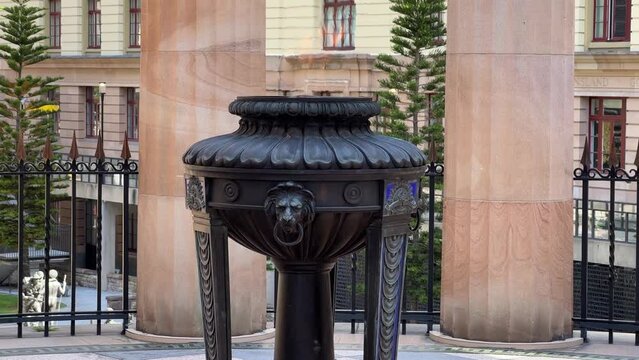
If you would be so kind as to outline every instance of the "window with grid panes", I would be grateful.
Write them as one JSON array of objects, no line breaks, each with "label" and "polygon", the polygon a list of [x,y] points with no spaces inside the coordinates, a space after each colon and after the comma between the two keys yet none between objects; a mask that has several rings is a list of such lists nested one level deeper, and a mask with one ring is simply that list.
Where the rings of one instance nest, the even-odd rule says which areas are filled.
[{"label": "window with grid panes", "polygon": [[97,87],[85,87],[85,119],[86,137],[97,137],[99,133],[99,93]]},{"label": "window with grid panes", "polygon": [[355,8],[355,0],[324,0],[323,44],[324,50],[350,50],[354,49]]},{"label": "window with grid panes", "polygon": [[138,89],[134,88],[127,88],[127,135],[130,140],[137,140],[139,135],[139,93]]},{"label": "window with grid panes", "polygon": [[60,49],[61,33],[61,0],[49,0],[49,47],[53,49]]},{"label": "window with grid panes", "polygon": [[591,98],[590,103],[589,126],[590,148],[592,162],[592,166],[596,168],[608,168],[612,165],[610,162],[610,155],[614,150],[616,161],[615,166],[621,165],[622,167],[625,163],[625,143],[626,121],[626,99],[620,98]]},{"label": "window with grid panes", "polygon": [[97,49],[101,48],[101,9],[99,0],[88,0],[88,48],[93,49]]},{"label": "window with grid panes", "polygon": [[139,48],[141,44],[141,0],[129,0],[129,48]]},{"label": "window with grid panes", "polygon": [[592,0],[594,5],[593,10],[593,41],[629,41],[630,37],[631,4],[631,0]]},{"label": "window with grid panes", "polygon": [[[47,96],[46,98],[47,100],[52,102],[57,105],[60,105],[60,93],[59,89],[55,89],[57,90],[52,90],[47,92]],[[51,117],[52,121],[53,130],[55,134],[59,135],[59,126],[60,112],[58,111],[54,112],[49,115]]]}]

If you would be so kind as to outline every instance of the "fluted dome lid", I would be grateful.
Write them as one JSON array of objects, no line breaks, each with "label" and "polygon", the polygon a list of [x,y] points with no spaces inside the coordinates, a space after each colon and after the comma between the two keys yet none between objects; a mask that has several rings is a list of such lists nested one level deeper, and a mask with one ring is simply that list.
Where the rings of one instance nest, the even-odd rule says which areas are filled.
[{"label": "fluted dome lid", "polygon": [[192,145],[183,156],[184,163],[188,165],[229,168],[307,170],[348,169],[385,169],[421,167],[426,165],[426,159],[422,151],[409,142],[373,133],[370,129],[369,118],[380,113],[379,105],[368,98],[296,97],[240,97],[229,105],[229,112],[242,116],[239,129],[232,133],[203,140]]}]

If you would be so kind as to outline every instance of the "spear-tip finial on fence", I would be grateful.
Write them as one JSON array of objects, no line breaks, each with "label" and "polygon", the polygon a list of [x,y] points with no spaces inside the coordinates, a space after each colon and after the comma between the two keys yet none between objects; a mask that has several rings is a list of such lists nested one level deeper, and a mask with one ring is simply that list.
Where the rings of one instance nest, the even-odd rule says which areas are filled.
[{"label": "spear-tip finial on fence", "polygon": [[53,159],[53,150],[51,142],[49,137],[47,137],[44,146],[42,153],[44,159],[48,161],[54,160]]},{"label": "spear-tip finial on fence", "polygon": [[105,155],[104,151],[103,138],[101,133],[98,137],[98,140],[96,148],[95,156],[97,160],[105,160]]},{"label": "spear-tip finial on fence", "polygon": [[639,141],[638,144],[637,148],[636,155],[634,162],[634,164],[638,169],[639,167]]},{"label": "spear-tip finial on fence", "polygon": [[131,153],[129,148],[128,137],[128,133],[129,132],[125,131],[123,144],[122,148],[121,155],[120,155],[123,160],[129,160],[131,157]]},{"label": "spear-tip finial on fence", "polygon": [[69,156],[72,160],[76,160],[79,156],[79,154],[76,136],[76,134],[74,130],[73,134],[71,146],[69,154]]},{"label": "spear-tip finial on fence", "polygon": [[429,158],[432,163],[435,163],[437,160],[437,153],[435,141],[432,138],[431,141],[429,143]]},{"label": "spear-tip finial on fence", "polygon": [[26,153],[24,143],[24,132],[20,131],[18,135],[16,150],[16,157],[18,161],[25,161],[26,159]]},{"label": "spear-tip finial on fence", "polygon": [[586,168],[590,167],[591,162],[590,155],[590,148],[589,143],[587,135],[586,137],[584,146],[584,150],[581,158],[580,163]]}]

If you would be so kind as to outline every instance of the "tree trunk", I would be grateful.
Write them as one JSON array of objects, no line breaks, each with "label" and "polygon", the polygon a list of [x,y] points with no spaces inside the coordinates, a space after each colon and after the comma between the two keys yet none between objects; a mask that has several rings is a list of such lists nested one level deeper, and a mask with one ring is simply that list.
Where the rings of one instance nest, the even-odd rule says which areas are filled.
[{"label": "tree trunk", "polygon": [[[419,129],[418,118],[419,111],[415,111],[413,114],[413,135],[414,137],[418,137],[419,133]],[[420,81],[420,76],[419,71],[418,71],[415,79],[417,87],[417,88],[416,92],[419,93],[420,89],[419,85]],[[416,68],[420,60],[420,50],[417,50],[417,52],[415,55],[415,64]]]}]

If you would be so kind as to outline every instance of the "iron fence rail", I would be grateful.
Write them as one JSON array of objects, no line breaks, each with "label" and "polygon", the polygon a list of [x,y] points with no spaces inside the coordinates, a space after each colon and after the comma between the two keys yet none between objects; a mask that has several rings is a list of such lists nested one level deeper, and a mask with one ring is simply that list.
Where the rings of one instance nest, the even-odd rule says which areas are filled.
[{"label": "iron fence rail", "polygon": [[[635,345],[639,346],[639,263],[639,244],[635,244],[635,298],[634,321],[615,319],[615,295],[616,267],[615,260],[616,240],[615,207],[616,203],[615,192],[616,184],[620,182],[639,184],[639,155],[635,161],[636,168],[628,171],[619,166],[614,150],[610,155],[608,168],[591,168],[589,141],[586,139],[584,150],[581,160],[581,167],[574,170],[573,175],[573,180],[581,183],[582,192],[581,225],[581,252],[580,287],[580,315],[573,318],[574,326],[580,329],[580,333],[584,341],[588,340],[587,334],[588,330],[608,330],[608,342],[613,344],[615,331],[635,333]],[[589,189],[592,182],[607,182],[609,187],[608,224],[608,239],[609,245],[607,319],[594,319],[589,317],[588,310],[589,301],[588,284],[589,277],[588,270],[589,249],[588,245],[589,237]],[[639,187],[636,192],[636,210],[635,219],[639,219]]]},{"label": "iron fence rail", "polygon": [[[415,237],[419,238],[419,231],[423,229],[422,220],[427,220],[428,241],[427,280],[424,286],[426,293],[426,310],[408,310],[406,303],[406,288],[404,294],[403,307],[400,318],[402,326],[401,331],[405,335],[407,322],[427,324],[427,333],[433,329],[433,325],[439,323],[440,312],[435,307],[435,266],[436,258],[435,253],[436,227],[440,226],[437,221],[438,212],[436,198],[441,197],[437,195],[437,183],[443,179],[445,165],[431,161],[422,179],[422,186],[426,185],[428,191],[421,191],[423,201],[417,214],[416,223],[412,229]],[[356,274],[358,270],[357,253],[352,253],[351,258],[352,262],[351,271],[351,309],[335,309],[335,322],[351,322],[351,333],[355,333],[355,323],[365,321],[365,310],[357,309],[355,292]],[[431,150],[431,159],[435,158]],[[425,209],[426,214],[422,214]]]},{"label": "iron fence rail", "polygon": [[[122,207],[123,274],[122,299],[129,299],[129,245],[131,241],[129,229],[129,202],[130,176],[138,176],[138,163],[131,160],[127,137],[125,133],[121,158],[117,161],[105,161],[102,136],[98,137],[95,161],[79,161],[77,142],[74,134],[70,152],[66,160],[58,160],[51,150],[51,145],[47,139],[41,158],[35,161],[26,161],[24,147],[20,137],[17,144],[16,161],[11,163],[0,163],[0,177],[11,177],[17,179],[17,191],[15,196],[18,218],[17,237],[18,243],[15,255],[18,265],[18,290],[17,313],[0,315],[0,323],[15,323],[17,327],[17,336],[22,337],[24,322],[44,322],[44,337],[49,336],[51,321],[70,321],[70,335],[75,335],[76,321],[83,320],[96,320],[96,334],[101,335],[101,320],[116,319],[122,320],[122,333],[127,329],[130,315],[136,313],[129,309],[129,301],[123,301],[122,311],[105,311],[102,307],[101,261],[103,248],[102,227],[103,216],[101,206],[97,206],[97,247],[96,256],[97,288],[96,311],[78,311],[76,286],[77,270],[78,223],[77,218],[77,178],[88,175],[97,177],[97,202],[101,203],[105,177],[121,176],[123,192]],[[28,180],[35,177],[44,177],[44,238],[41,251],[33,253],[25,241],[25,189]],[[57,247],[65,246],[55,242],[54,230],[51,219],[53,179],[68,178],[71,207],[70,241],[65,254]],[[70,270],[71,302],[69,311],[55,311],[49,308],[49,272],[51,268],[51,260],[59,256],[70,257]],[[37,258],[44,259],[44,298],[42,302],[42,312],[26,312],[23,302],[24,296],[23,280],[26,276],[24,262]]]}]

